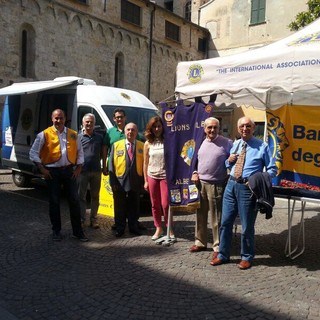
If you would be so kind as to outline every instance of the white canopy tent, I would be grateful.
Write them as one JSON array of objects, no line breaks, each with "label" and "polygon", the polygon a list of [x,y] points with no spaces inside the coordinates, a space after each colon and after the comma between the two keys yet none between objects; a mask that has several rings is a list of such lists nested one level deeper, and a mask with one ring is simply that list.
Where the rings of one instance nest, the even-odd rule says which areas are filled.
[{"label": "white canopy tent", "polygon": [[320,105],[320,19],[318,19],[305,28],[286,38],[266,46],[235,55],[196,61],[180,62],[177,67],[177,85],[175,91],[179,98],[184,99],[207,96],[218,93],[216,104],[229,103],[252,106],[258,109],[275,109],[287,104],[302,105]]}]

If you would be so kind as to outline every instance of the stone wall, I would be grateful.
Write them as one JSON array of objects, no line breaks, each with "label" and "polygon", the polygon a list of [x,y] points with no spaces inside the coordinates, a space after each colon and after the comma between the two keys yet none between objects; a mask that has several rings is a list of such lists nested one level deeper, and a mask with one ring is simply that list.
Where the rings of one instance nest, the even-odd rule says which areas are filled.
[{"label": "stone wall", "polygon": [[[122,57],[123,63],[122,87],[138,91],[147,96],[154,102],[162,100],[173,95],[175,86],[175,71],[178,62],[182,60],[197,60],[206,58],[206,53],[198,51],[198,39],[208,37],[207,30],[187,21],[176,15],[146,0],[130,0],[142,8],[142,26],[137,26],[121,20],[121,1],[105,1],[89,0],[87,5],[74,0],[0,0],[1,7],[0,14],[0,88],[15,82],[54,79],[55,77],[72,75],[92,79],[101,85],[114,86],[115,60],[117,56]],[[29,53],[28,70],[27,77],[21,77],[22,30],[26,30],[32,47],[27,49]],[[180,26],[180,42],[172,41],[165,38],[165,19]],[[154,14],[153,32],[151,37],[151,28],[152,14]],[[150,42],[152,42],[151,63],[150,59]]]}]

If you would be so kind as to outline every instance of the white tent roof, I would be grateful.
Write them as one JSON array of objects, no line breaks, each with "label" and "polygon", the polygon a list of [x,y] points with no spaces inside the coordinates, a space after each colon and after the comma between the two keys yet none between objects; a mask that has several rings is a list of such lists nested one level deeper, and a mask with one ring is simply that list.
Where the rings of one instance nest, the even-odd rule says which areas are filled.
[{"label": "white tent roof", "polygon": [[320,19],[318,19],[305,28],[286,38],[261,48],[234,55],[196,61],[180,62],[177,67],[177,85],[175,90],[181,99],[208,96],[218,92],[217,104],[224,103],[235,103],[239,105],[251,105],[259,109],[269,108],[274,109],[286,104],[305,105],[320,105]]}]

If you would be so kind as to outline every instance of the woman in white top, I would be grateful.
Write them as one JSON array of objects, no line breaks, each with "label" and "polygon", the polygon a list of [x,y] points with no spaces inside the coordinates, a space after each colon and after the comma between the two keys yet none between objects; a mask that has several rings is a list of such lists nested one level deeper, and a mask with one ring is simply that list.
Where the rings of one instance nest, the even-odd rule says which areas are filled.
[{"label": "woman in white top", "polygon": [[[164,147],[163,124],[161,119],[158,115],[150,119],[146,127],[145,134],[146,141],[144,145],[144,181],[145,179],[144,187],[150,194],[152,209],[152,213],[156,230],[152,238],[154,241],[158,239],[163,235],[162,220],[162,214],[164,218],[165,225],[168,226],[168,220],[169,202],[168,191],[165,168]],[[170,237],[174,237],[172,230],[170,233]]]}]

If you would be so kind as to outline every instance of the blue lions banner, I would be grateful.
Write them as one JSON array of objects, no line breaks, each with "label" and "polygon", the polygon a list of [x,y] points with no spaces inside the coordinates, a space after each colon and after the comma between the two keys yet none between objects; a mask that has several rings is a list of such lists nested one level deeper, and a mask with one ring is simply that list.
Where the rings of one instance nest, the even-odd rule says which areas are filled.
[{"label": "blue lions banner", "polygon": [[164,125],[164,133],[165,141],[164,146],[166,166],[166,170],[170,201],[170,205],[172,209],[188,209],[193,210],[199,206],[199,193],[196,185],[191,182],[192,172],[196,169],[197,153],[204,137],[204,120],[211,116],[213,108],[211,104],[196,103],[186,106],[180,99],[174,107],[172,107],[165,103],[160,104],[162,113],[162,117]]},{"label": "blue lions banner", "polygon": [[278,169],[278,176],[273,180],[273,184],[283,187],[305,189],[315,191],[320,191],[320,152],[319,148],[320,136],[320,124],[319,120],[320,114],[320,106],[288,106],[283,106],[277,110],[267,111],[268,142],[270,149],[273,153]]}]

